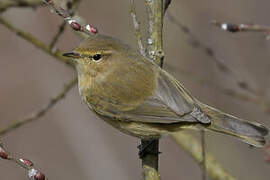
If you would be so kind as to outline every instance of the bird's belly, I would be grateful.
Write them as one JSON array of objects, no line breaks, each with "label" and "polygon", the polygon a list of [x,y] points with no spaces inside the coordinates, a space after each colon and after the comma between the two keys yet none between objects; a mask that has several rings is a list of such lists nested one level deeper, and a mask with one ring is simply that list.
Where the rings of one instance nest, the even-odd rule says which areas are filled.
[{"label": "bird's belly", "polygon": [[111,125],[115,128],[126,134],[142,139],[149,140],[153,139],[157,139],[164,135],[166,135],[171,133],[180,131],[186,129],[192,129],[194,128],[196,124],[190,123],[187,124],[183,123],[162,124],[160,123],[152,123],[134,122],[114,119],[97,114],[98,116]]},{"label": "bird's belly", "polygon": [[118,120],[109,118],[109,117],[102,116],[98,114],[98,116],[104,120],[115,128],[126,134],[142,139],[157,139],[161,137],[161,135],[169,133],[168,132],[168,131],[163,128],[162,127],[162,126],[159,127],[154,124],[150,123],[134,122]]}]

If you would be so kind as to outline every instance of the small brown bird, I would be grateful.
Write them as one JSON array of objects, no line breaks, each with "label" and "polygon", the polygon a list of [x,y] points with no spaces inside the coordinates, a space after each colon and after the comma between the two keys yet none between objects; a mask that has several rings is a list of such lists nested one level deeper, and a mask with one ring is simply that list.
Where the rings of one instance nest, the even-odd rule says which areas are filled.
[{"label": "small brown bird", "polygon": [[220,111],[214,108],[200,102],[189,93],[174,77],[158,66],[154,62],[134,51],[117,39],[102,35],[95,35],[82,42],[73,52],[63,54],[63,56],[71,57],[76,63],[76,68],[78,73],[79,85],[79,91],[83,101],[87,104],[90,109],[107,122],[124,133],[144,139],[153,139],[160,138],[162,135],[178,131],[188,128],[198,129],[203,128],[235,137],[253,146],[261,147],[266,143],[264,138],[268,133],[268,129],[259,123],[246,121]]}]

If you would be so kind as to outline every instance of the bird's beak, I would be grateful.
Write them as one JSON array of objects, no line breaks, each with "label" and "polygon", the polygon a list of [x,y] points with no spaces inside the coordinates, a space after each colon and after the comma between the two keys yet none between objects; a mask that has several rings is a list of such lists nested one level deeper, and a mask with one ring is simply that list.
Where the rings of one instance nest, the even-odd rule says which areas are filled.
[{"label": "bird's beak", "polygon": [[80,54],[75,52],[71,52],[67,53],[63,53],[62,56],[73,58],[75,59],[80,57]]}]

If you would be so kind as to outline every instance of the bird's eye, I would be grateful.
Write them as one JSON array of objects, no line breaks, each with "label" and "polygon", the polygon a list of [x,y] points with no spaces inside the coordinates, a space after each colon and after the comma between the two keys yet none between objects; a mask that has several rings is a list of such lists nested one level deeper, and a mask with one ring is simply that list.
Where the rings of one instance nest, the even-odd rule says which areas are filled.
[{"label": "bird's eye", "polygon": [[92,58],[95,62],[96,61],[100,60],[102,56],[100,55],[102,54],[95,54],[95,56],[94,54]]}]

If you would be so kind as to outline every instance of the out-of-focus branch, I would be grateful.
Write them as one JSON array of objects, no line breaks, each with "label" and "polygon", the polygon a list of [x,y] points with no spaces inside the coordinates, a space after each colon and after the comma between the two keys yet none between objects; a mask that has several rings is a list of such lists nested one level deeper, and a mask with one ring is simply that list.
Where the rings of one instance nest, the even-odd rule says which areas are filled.
[{"label": "out-of-focus branch", "polygon": [[239,88],[243,90],[253,94],[256,95],[258,94],[257,90],[253,89],[248,81],[243,79],[237,75],[233,69],[218,58],[213,49],[210,47],[201,42],[190,30],[187,26],[183,24],[178,20],[169,12],[167,14],[168,19],[174,24],[178,26],[180,30],[186,34],[190,39],[192,47],[200,49],[209,57],[210,57],[210,60],[213,60],[217,66],[220,71],[227,75],[228,75],[234,79]]},{"label": "out-of-focus branch", "polygon": [[205,86],[206,85],[208,86],[216,89],[216,91],[232,97],[242,101],[244,101],[257,105],[263,110],[267,113],[269,113],[270,111],[270,101],[265,98],[264,97],[251,95],[243,92],[240,92],[236,90],[224,87],[221,87],[212,82],[207,79],[196,76],[194,73],[189,71],[176,69],[168,64],[167,65],[167,69],[172,72],[179,73],[183,76],[191,77],[190,76],[191,73],[192,75],[192,80],[193,80],[200,84]]},{"label": "out-of-focus branch", "polygon": [[39,119],[39,118],[43,116],[52,108],[61,100],[65,97],[65,96],[74,86],[77,82],[77,78],[75,78],[72,80],[66,85],[64,87],[59,94],[58,94],[49,101],[44,107],[39,110],[20,120],[18,120],[13,123],[7,127],[1,130],[0,131],[0,136],[2,136],[24,125]]},{"label": "out-of-focus branch", "polygon": [[142,41],[142,35],[140,27],[140,23],[138,22],[135,8],[134,0],[130,0],[130,14],[132,18],[134,26],[135,34],[139,48],[140,52],[143,56],[146,56],[146,53],[145,48]]},{"label": "out-of-focus branch", "polygon": [[55,46],[55,45],[59,39],[62,34],[64,33],[66,25],[67,24],[66,21],[63,21],[61,25],[59,27],[58,31],[53,38],[49,46],[51,50],[53,50]]},{"label": "out-of-focus branch", "polygon": [[3,1],[1,0],[0,3],[0,13],[7,10],[8,9],[12,7],[26,7],[35,8],[40,6],[45,5],[41,0],[15,0]]},{"label": "out-of-focus branch", "polygon": [[242,32],[257,32],[266,33],[266,35],[269,35],[270,33],[270,27],[268,26],[259,25],[255,24],[236,24],[221,22],[215,21],[211,21],[210,24],[214,25],[220,28],[225,31],[233,33]]},{"label": "out-of-focus branch", "polygon": [[58,60],[66,64],[73,66],[71,59],[67,58],[62,56],[62,52],[58,50],[52,51],[49,47],[49,46],[44,43],[36,38],[31,34],[22,30],[17,28],[10,23],[6,20],[0,16],[0,24],[4,25],[7,28],[12,32],[13,32],[20,37],[24,39],[30,43],[32,44],[39,49],[40,49],[50,55],[54,57]]},{"label": "out-of-focus branch", "polygon": [[41,172],[37,170],[34,166],[34,165],[30,160],[21,158],[17,158],[11,155],[6,149],[1,141],[0,142],[0,158],[10,161],[23,168],[27,170],[28,172],[28,176],[30,180],[47,180],[46,176]]},{"label": "out-of-focus branch", "polygon": [[[202,155],[202,148],[200,144],[197,139],[187,133],[182,131],[182,132],[173,133],[171,136],[192,158],[199,163],[201,163],[203,158]],[[217,162],[213,156],[208,153],[206,153],[206,157],[205,161],[206,165],[206,170],[212,180],[236,180],[236,178],[231,175]]]},{"label": "out-of-focus branch", "polygon": [[[194,48],[199,48],[215,62],[217,66],[222,72],[227,74],[234,78],[237,84],[240,88],[244,90],[252,93],[255,94],[254,90],[252,89],[251,88],[248,82],[243,80],[239,78],[233,70],[227,65],[219,59],[211,48],[204,44],[192,33],[188,27],[184,25],[175,18],[168,11],[167,15],[168,19],[173,23],[177,25],[181,31],[188,35],[192,43],[191,43]],[[201,132],[201,158],[202,156],[200,163],[203,171],[202,178],[204,180],[207,178],[206,169],[207,169],[206,158],[205,153],[206,155],[205,148],[205,134],[203,129]]]},{"label": "out-of-focus branch", "polygon": [[206,180],[207,179],[206,166],[206,150],[205,135],[205,131],[206,130],[202,129],[200,134],[201,138],[201,139],[202,155],[201,153],[202,157],[202,159],[201,163],[202,169],[202,180]]}]

